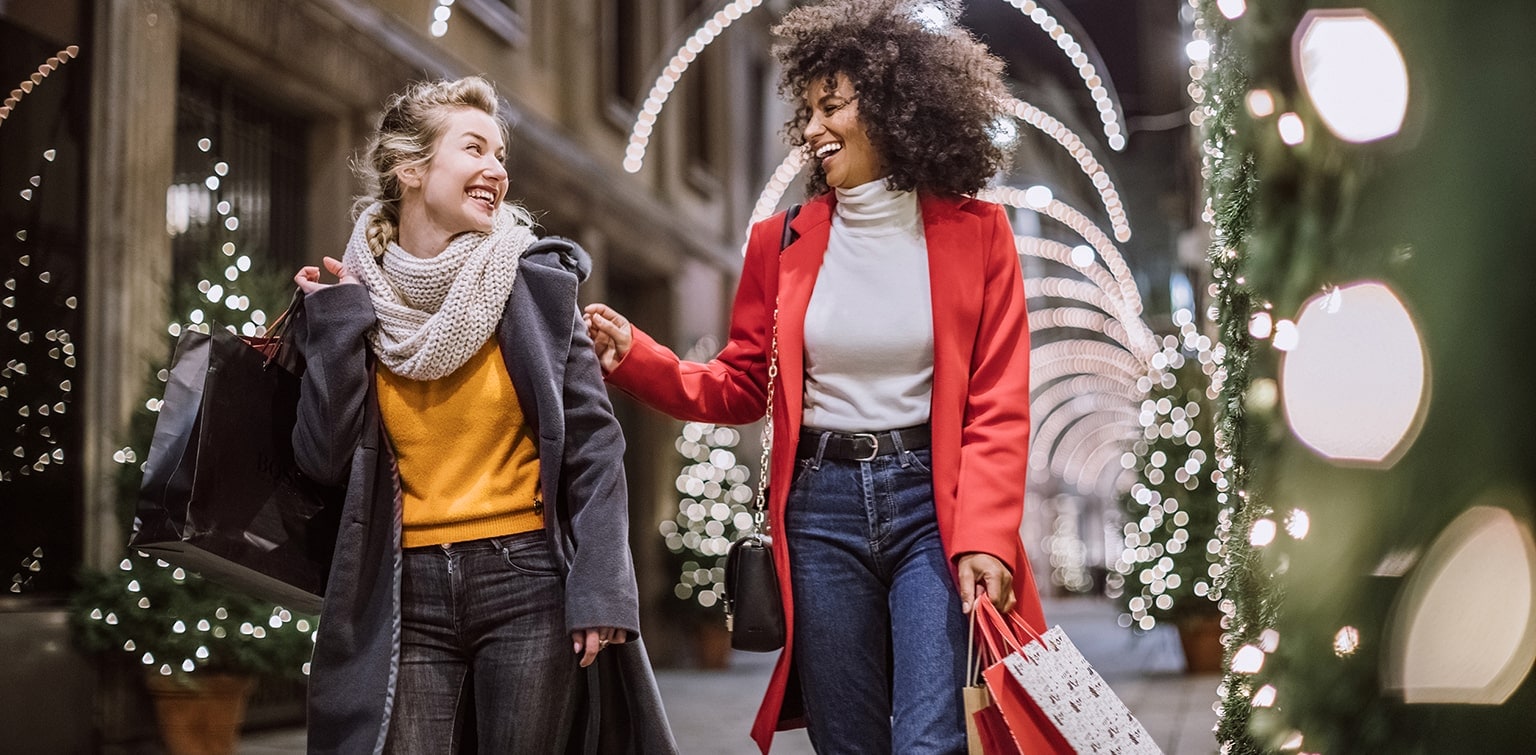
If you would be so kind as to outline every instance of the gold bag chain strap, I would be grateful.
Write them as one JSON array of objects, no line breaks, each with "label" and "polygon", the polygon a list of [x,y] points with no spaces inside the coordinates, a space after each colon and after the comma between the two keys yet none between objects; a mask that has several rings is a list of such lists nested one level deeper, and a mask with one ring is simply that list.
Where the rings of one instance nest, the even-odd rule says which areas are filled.
[{"label": "gold bag chain strap", "polygon": [[[767,528],[765,524],[766,492],[770,472],[771,452],[774,436],[773,422],[774,392],[778,369],[778,340],[779,296],[776,285],[769,367],[768,371],[766,411],[761,437],[762,453],[753,514],[754,534],[761,539]],[[780,253],[795,240],[796,235],[791,227],[791,223],[800,210],[800,205],[793,205],[787,210],[781,240]]]}]

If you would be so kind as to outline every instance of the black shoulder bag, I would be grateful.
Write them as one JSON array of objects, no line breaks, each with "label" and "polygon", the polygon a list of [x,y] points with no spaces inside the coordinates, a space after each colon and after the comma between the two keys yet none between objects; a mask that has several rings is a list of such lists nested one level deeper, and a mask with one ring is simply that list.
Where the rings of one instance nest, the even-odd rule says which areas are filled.
[{"label": "black shoulder bag", "polygon": [[[724,603],[728,628],[732,633],[731,644],[734,649],[755,652],[773,652],[785,645],[786,621],[771,546],[772,541],[764,522],[773,437],[773,395],[777,374],[778,300],[776,296],[767,386],[767,404],[762,436],[762,454],[754,510],[753,530],[731,544],[726,558]],[[790,224],[801,207],[795,204],[787,211],[781,241],[780,254],[796,238]]]}]

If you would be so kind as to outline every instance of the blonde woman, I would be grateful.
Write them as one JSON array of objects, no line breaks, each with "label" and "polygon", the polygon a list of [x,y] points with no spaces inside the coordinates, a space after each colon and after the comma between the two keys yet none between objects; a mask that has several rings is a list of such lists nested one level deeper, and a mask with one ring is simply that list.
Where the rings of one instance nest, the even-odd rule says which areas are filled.
[{"label": "blonde woman", "polygon": [[[416,84],[389,100],[359,169],[369,189],[342,259],[323,260],[339,284],[322,284],[318,267],[305,267],[294,277],[306,296],[295,339],[307,362],[294,438],[297,460],[307,475],[347,488],[343,520],[327,590],[310,679],[309,749],[330,752],[561,752],[567,748],[616,745],[640,752],[675,751],[644,650],[639,644],[637,593],[628,536],[623,444],[577,304],[577,285],[590,271],[589,257],[571,241],[536,238],[528,212],[507,201],[506,134],[492,86],[482,78]],[[600,690],[604,692],[599,727],[590,715]]]}]

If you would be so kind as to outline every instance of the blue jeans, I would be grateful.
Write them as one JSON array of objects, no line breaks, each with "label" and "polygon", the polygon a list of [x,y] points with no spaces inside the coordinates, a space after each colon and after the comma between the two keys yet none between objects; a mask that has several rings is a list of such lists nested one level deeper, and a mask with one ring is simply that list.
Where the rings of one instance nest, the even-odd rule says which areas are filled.
[{"label": "blue jeans", "polygon": [[867,462],[810,458],[799,461],[784,515],[794,598],[794,653],[803,693],[810,740],[818,753],[966,753],[962,691],[965,680],[967,625],[938,533],[928,449],[884,455]]},{"label": "blue jeans", "polygon": [[580,669],[564,622],[564,585],[543,531],[403,551],[401,651],[395,703],[386,750],[393,753],[458,753],[468,737],[485,753],[545,753],[562,751],[572,725]]}]

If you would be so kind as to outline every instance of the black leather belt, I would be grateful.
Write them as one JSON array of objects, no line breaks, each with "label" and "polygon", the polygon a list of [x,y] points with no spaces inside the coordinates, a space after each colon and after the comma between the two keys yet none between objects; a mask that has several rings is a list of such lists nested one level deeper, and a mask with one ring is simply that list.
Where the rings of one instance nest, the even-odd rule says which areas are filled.
[{"label": "black leather belt", "polygon": [[822,437],[826,435],[826,443],[820,454],[823,459],[868,461],[880,456],[896,453],[898,448],[909,451],[928,448],[931,444],[931,428],[925,424],[911,427],[870,433],[850,433],[803,428],[797,448],[797,457],[802,459],[815,457],[822,443]]}]

